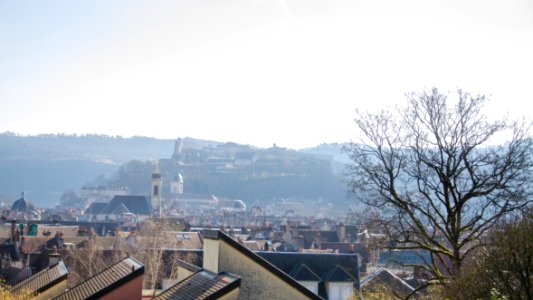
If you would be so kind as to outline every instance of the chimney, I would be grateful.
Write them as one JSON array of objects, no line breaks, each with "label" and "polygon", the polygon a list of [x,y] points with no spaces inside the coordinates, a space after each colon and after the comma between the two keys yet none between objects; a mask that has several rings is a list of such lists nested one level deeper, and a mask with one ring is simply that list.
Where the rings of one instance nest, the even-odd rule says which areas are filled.
[{"label": "chimney", "polygon": [[219,230],[203,230],[204,240],[203,264],[203,268],[210,271],[215,273],[219,273],[219,251],[220,247],[219,242]]},{"label": "chimney", "polygon": [[53,250],[52,251],[48,253],[48,267],[56,265],[61,260],[61,256],[60,255],[57,251],[57,247],[55,246],[53,246]]}]

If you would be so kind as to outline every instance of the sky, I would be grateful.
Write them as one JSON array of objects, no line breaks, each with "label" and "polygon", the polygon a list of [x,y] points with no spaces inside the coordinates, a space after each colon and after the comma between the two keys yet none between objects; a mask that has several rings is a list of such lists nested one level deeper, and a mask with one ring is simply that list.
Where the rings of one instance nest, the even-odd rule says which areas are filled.
[{"label": "sky", "polygon": [[0,0],[0,132],[10,131],[21,134],[58,133],[91,133],[127,136],[136,135],[170,139],[185,137],[234,142],[264,147],[273,145],[298,149],[320,144],[353,140],[356,129],[354,120],[356,110],[381,110],[405,103],[405,94],[436,87],[443,91],[460,89],[489,96],[488,115],[533,118],[529,103],[533,103],[533,1],[525,0],[241,0],[171,0],[14,1]]}]

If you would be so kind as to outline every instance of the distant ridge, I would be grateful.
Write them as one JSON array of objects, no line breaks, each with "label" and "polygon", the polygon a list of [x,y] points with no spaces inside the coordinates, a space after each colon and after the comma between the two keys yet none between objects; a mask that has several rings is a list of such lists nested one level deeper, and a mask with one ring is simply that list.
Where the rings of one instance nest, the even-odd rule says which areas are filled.
[{"label": "distant ridge", "polygon": [[[70,190],[77,192],[87,183],[94,183],[95,179],[100,183],[109,183],[109,178],[116,177],[120,166],[130,161],[151,161],[159,159],[170,159],[174,150],[175,140],[135,136],[130,138],[93,134],[84,135],[46,134],[27,136],[6,132],[0,134],[0,201],[7,203],[16,200],[22,191],[28,192],[28,197],[38,206],[50,207],[57,205],[63,192]],[[328,171],[315,171],[307,176],[289,176],[285,178],[274,178],[252,179],[239,191],[224,194],[225,189],[235,185],[230,176],[219,182],[216,176],[211,176],[203,183],[202,174],[194,173],[195,182],[191,180],[191,174],[189,171],[188,188],[196,192],[210,192],[232,197],[249,196],[255,193],[261,198],[267,195],[266,189],[279,187],[275,195],[281,197],[286,194],[308,196],[309,193],[298,193],[297,188],[313,189],[319,183],[315,180],[326,180],[327,184],[333,185],[332,190],[337,190],[343,186],[336,184],[338,175],[330,174],[331,171],[340,172],[341,165],[333,161],[345,162],[346,158],[340,152],[343,144],[322,144],[316,147],[297,151],[283,148],[278,151],[286,151],[292,155],[313,155],[316,159],[327,161],[333,164],[332,170]],[[214,149],[221,145],[229,145],[254,151],[266,150],[257,147],[229,142],[225,143],[186,137],[181,139],[185,149]],[[137,192],[144,192],[144,186],[140,183],[133,189]],[[343,191],[339,191],[332,197],[339,198]],[[215,155],[203,150],[204,155]]]}]

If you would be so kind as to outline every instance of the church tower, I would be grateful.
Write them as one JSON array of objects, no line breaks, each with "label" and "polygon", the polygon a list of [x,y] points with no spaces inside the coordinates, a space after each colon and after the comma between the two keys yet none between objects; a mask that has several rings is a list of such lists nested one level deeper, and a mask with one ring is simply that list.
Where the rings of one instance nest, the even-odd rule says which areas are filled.
[{"label": "church tower", "polygon": [[162,198],[161,194],[162,190],[162,179],[161,174],[159,170],[159,165],[157,161],[155,170],[153,174],[152,172],[151,185],[151,202],[153,211],[157,212],[160,218],[162,214]]}]

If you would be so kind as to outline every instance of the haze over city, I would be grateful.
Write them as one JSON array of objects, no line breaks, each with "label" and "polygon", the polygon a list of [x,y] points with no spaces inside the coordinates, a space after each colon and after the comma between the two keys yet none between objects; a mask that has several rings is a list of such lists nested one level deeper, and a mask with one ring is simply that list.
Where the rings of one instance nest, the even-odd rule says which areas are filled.
[{"label": "haze over city", "polygon": [[533,299],[533,110],[528,107],[533,98],[533,0],[180,0],[0,1],[0,299],[195,299],[255,300],[472,299]]},{"label": "haze over city", "polygon": [[57,133],[96,133],[127,136],[138,135],[172,139],[183,136],[223,141],[232,141],[266,147],[274,144],[295,148],[309,147],[325,142],[347,142],[353,137],[355,109],[381,109],[405,101],[404,93],[435,87],[445,90],[460,88],[475,94],[488,94],[491,100],[489,113],[533,116],[522,108],[533,98],[530,73],[533,68],[533,4],[528,0],[500,1],[393,1],[238,0],[218,1],[97,1],[83,2],[61,1],[2,1],[0,8],[0,132],[10,131],[22,134]]}]

